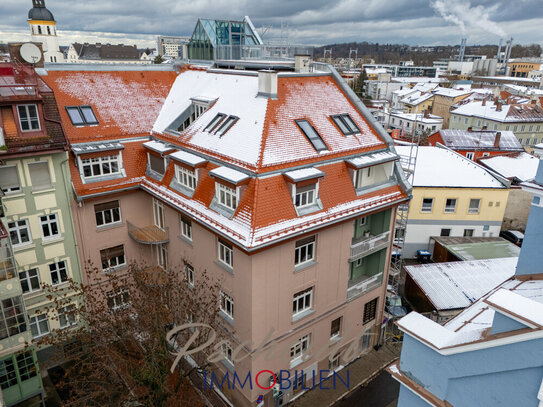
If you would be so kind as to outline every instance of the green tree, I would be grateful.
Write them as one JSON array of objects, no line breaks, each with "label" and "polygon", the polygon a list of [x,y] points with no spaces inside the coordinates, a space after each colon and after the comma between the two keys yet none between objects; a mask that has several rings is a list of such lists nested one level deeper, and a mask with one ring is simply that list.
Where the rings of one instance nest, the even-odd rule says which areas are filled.
[{"label": "green tree", "polygon": [[362,67],[361,72],[353,83],[353,89],[356,94],[361,98],[364,96],[365,90],[365,81],[368,80],[368,77],[365,70]]},{"label": "green tree", "polygon": [[160,64],[164,61],[163,60],[162,56],[158,55],[157,55],[154,60],[154,64]]}]

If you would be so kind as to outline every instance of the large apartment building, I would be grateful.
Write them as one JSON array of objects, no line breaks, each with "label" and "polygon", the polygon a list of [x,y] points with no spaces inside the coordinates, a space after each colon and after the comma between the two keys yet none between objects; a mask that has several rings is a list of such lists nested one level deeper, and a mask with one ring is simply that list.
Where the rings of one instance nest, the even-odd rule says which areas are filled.
[{"label": "large apartment building", "polygon": [[[185,66],[179,74],[148,69],[140,71],[51,71],[43,78],[55,91],[70,144],[70,167],[75,197],[72,207],[80,240],[80,256],[105,269],[121,269],[131,260],[151,261],[160,266],[184,269],[197,286],[204,268],[211,278],[221,281],[220,314],[229,333],[230,343],[222,348],[226,358],[215,367],[219,377],[235,370],[240,377],[263,370],[304,372],[296,386],[275,395],[270,391],[265,394],[265,404],[285,403],[301,391],[300,384],[325,370],[336,370],[379,342],[396,207],[409,199],[410,191],[388,136],[333,69],[294,70],[304,64],[284,63],[277,66],[279,71],[231,70],[215,65],[208,68]],[[237,407],[254,405],[262,389],[247,387],[225,392]],[[252,353],[265,339],[274,342],[277,349],[272,360]],[[83,107],[93,110],[94,125],[86,125]],[[243,361],[232,360],[232,350],[242,345]]]}]

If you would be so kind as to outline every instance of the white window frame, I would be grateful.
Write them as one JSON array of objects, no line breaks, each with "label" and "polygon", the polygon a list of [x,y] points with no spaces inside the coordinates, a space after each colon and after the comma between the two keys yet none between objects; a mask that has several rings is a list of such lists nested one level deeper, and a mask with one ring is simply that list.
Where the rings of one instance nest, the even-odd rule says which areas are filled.
[{"label": "white window frame", "polygon": [[158,264],[162,269],[167,270],[168,266],[168,249],[166,244],[160,244],[156,246],[157,254],[157,260]]},{"label": "white window frame", "polygon": [[[295,268],[315,261],[316,249],[316,238],[317,237],[313,236],[302,240],[305,240],[310,238],[314,239],[298,246],[298,242],[295,243]],[[305,257],[304,261],[301,259]]]},{"label": "white window frame", "polygon": [[295,187],[294,200],[294,204],[296,208],[300,209],[311,206],[316,204],[318,193],[318,182],[314,184],[314,188],[306,188],[309,186],[303,186],[304,190],[299,192],[297,186]]},{"label": "white window frame", "polygon": [[[60,285],[68,281],[69,277],[68,269],[67,264],[65,260],[62,260],[57,262],[51,263],[48,265],[50,274],[51,281],[51,285],[54,286]],[[57,276],[57,283],[54,283],[53,276],[55,273]],[[65,279],[63,276],[62,270],[64,270]]]},{"label": "white window frame", "polygon": [[298,360],[302,359],[306,351],[308,350],[310,341],[310,334],[306,334],[301,338],[293,345],[292,345],[290,349],[290,353],[291,363]]},{"label": "white window frame", "polygon": [[[118,205],[116,208],[107,209],[95,211],[95,216],[97,227],[102,227],[121,223],[122,221],[121,210],[119,201],[117,201]],[[109,213],[110,215],[111,222],[107,222],[106,219],[106,213]],[[102,222],[103,223],[99,224],[97,215],[101,213]],[[114,210],[118,208],[118,220],[115,220],[115,214]]]},{"label": "white window frame", "polygon": [[194,268],[191,264],[187,263],[185,263],[184,266],[184,272],[188,283],[190,287],[194,287]]},{"label": "white window frame", "polygon": [[329,364],[328,369],[330,372],[334,371],[339,368],[341,364],[340,363],[341,353],[339,352],[329,358]]},{"label": "white window frame", "polygon": [[[105,271],[113,270],[122,267],[126,265],[126,256],[125,249],[124,245],[116,245],[118,246],[114,246],[104,249],[100,250],[100,258],[101,256],[101,252],[105,250],[109,250],[115,247],[119,246],[123,246],[122,262],[119,260],[121,256],[117,256],[109,258],[106,260],[108,265],[109,266],[104,268],[102,263],[102,270]],[[116,264],[111,264],[114,263]]]},{"label": "white window frame", "polygon": [[197,174],[197,170],[189,170],[184,167],[176,165],[176,179],[178,183],[190,190],[194,191],[196,188],[198,180]]},{"label": "white window frame", "polygon": [[9,168],[13,167],[14,168],[17,179],[17,184],[16,186],[6,187],[2,187],[1,189],[6,195],[9,194],[20,193],[22,190],[21,184],[19,176],[19,173],[17,165],[8,165],[4,166],[1,166],[0,168]]},{"label": "white window frame", "polygon": [[153,217],[154,225],[161,229],[164,229],[165,222],[164,213],[164,205],[158,200],[154,198],[153,199]]},{"label": "white window frame", "polygon": [[[421,207],[421,213],[432,213],[433,209],[434,202],[434,198],[424,198],[423,196]],[[431,200],[431,204],[429,210],[424,206],[424,200]]]},{"label": "white window frame", "polygon": [[[29,224],[28,219],[20,219],[12,222],[8,222],[8,230],[10,237],[12,247],[19,247],[32,244],[33,242]],[[24,242],[22,241],[21,230],[26,230],[29,240]],[[11,237],[12,232],[16,233],[17,239],[17,243],[14,243]],[[9,226],[10,224],[14,224],[14,226]]]},{"label": "white window frame", "polygon": [[340,315],[340,317],[336,318],[330,322],[330,327],[332,330],[332,323],[339,319],[339,328],[337,332],[338,333],[334,333],[330,332],[330,339],[332,339],[337,338],[341,336],[341,331],[343,319]]},{"label": "white window frame", "polygon": [[[46,335],[50,333],[50,328],[49,321],[48,317],[46,313],[41,314],[32,316],[29,315],[29,319],[30,331],[33,338],[38,338]],[[34,336],[32,329],[33,325],[35,327],[38,333],[38,335]],[[41,323],[45,322],[47,328],[45,329],[47,330],[43,329],[42,330]]]},{"label": "white window frame", "polygon": [[[314,288],[312,287],[301,291],[294,294],[293,299],[293,312],[292,316],[295,317],[307,311],[312,309],[313,303],[313,296]],[[306,303],[309,302],[309,304]]]},{"label": "white window frame", "polygon": [[[110,291],[106,293],[107,301],[111,299],[113,300],[113,306],[111,307],[108,306],[111,311],[116,311],[130,306],[130,292],[126,287],[122,287],[115,291]],[[128,298],[127,302],[124,298]]]},{"label": "white window frame", "polygon": [[[91,179],[109,176],[113,176],[121,173],[121,163],[120,154],[115,155],[103,156],[85,159],[80,158],[81,172],[81,176],[85,179]],[[109,171],[107,174],[104,170],[107,163],[109,166]],[[114,172],[112,169],[112,164],[116,164],[117,169]],[[91,175],[85,175],[85,169],[88,168]],[[97,171],[95,174],[95,168]]]},{"label": "white window frame", "polygon": [[[469,202],[468,210],[468,214],[479,214],[482,200],[479,198],[471,198]],[[476,209],[472,209],[472,201],[478,201],[478,205]]]},{"label": "white window frame", "polygon": [[180,216],[180,222],[181,236],[192,242],[192,221],[182,216]]},{"label": "white window frame", "polygon": [[226,246],[219,238],[218,243],[218,261],[230,268],[233,268],[233,247]]},{"label": "white window frame", "polygon": [[216,189],[217,201],[220,205],[228,209],[236,211],[239,199],[238,194],[238,188],[233,189],[225,185],[218,182],[215,182]]},{"label": "white window frame", "polygon": [[232,356],[233,352],[233,349],[230,343],[231,342],[222,342],[221,346],[221,350],[224,355],[224,360],[228,362],[228,363],[232,365],[234,364]]},{"label": "white window frame", "polygon": [[[456,213],[456,211],[458,203],[458,199],[456,198],[446,198],[445,201],[445,205],[444,212],[447,213]],[[449,200],[453,200],[454,202],[454,206],[452,210],[449,208],[448,210],[447,201]]]},{"label": "white window frame", "polygon": [[[35,292],[41,291],[41,285],[40,274],[38,268],[33,268],[28,270],[20,271],[18,274],[20,282],[26,281],[28,287],[28,291],[23,290],[23,294],[27,294]],[[33,288],[32,282],[35,282],[36,280],[38,284],[38,288]],[[32,276],[29,275],[30,272],[34,272]],[[21,286],[22,289],[22,283]]]},{"label": "white window frame", "polygon": [[233,320],[234,318],[234,300],[232,297],[225,293],[221,290],[220,293],[219,298],[220,302],[219,305],[220,307],[220,311]]},{"label": "white window frame", "polygon": [[[74,304],[71,304],[61,308],[58,312],[58,316],[59,324],[61,329],[68,328],[77,325],[77,318],[75,314],[76,308]],[[65,318],[65,323],[63,323],[63,318]]]},{"label": "white window frame", "polygon": [[[17,105],[17,113],[19,121],[20,128],[22,132],[26,132],[39,131],[41,130],[41,126],[38,107],[36,104],[24,104],[20,105]],[[24,121],[28,121],[29,129],[24,130],[22,125],[23,121],[20,112],[20,108],[24,108],[25,111],[28,118]],[[31,117],[29,110],[29,106],[34,106],[36,113],[36,117]],[[32,127],[32,121],[37,122],[38,127],[36,128]]]},{"label": "white window frame", "polygon": [[472,160],[474,159],[474,153],[472,152],[467,152],[466,154],[466,158]]},{"label": "white window frame", "polygon": [[[52,214],[42,215],[39,216],[40,226],[41,231],[43,240],[53,240],[57,239],[61,236],[60,225],[58,219],[57,214],[53,213]],[[53,234],[52,226],[56,223],[57,233]],[[49,234],[49,236],[45,236],[44,229],[45,228]],[[44,221],[43,218],[47,218]]]}]

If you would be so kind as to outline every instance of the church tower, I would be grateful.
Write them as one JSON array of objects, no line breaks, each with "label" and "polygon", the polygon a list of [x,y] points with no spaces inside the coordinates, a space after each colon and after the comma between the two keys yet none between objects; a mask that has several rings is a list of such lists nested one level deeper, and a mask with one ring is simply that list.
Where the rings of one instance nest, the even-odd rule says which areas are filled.
[{"label": "church tower", "polygon": [[33,7],[28,14],[28,21],[30,26],[32,41],[42,43],[42,48],[44,52],[44,62],[64,62],[64,58],[63,54],[60,50],[57,33],[56,22],[53,15],[45,6],[45,0],[33,0]]}]

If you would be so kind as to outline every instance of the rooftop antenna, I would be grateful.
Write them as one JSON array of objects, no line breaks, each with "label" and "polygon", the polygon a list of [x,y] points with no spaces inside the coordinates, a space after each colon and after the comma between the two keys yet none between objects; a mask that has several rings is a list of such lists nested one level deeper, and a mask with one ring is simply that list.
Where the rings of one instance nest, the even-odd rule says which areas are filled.
[{"label": "rooftop antenna", "polygon": [[458,59],[458,61],[462,62],[464,58],[465,50],[465,49],[467,38],[462,38],[460,48]]}]

